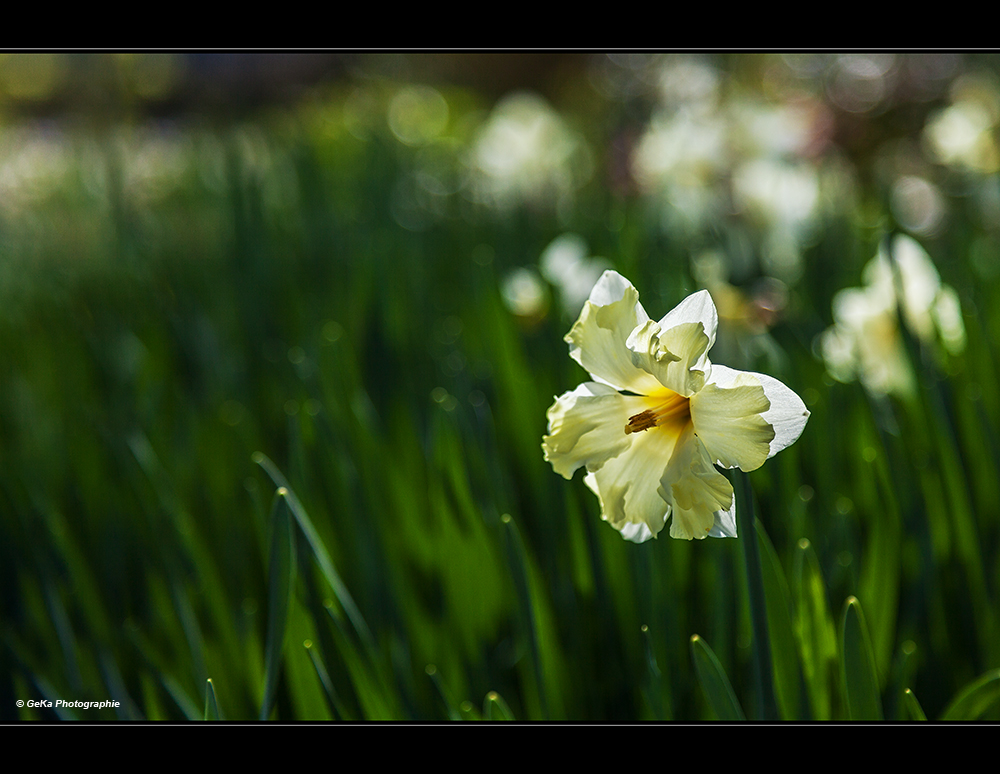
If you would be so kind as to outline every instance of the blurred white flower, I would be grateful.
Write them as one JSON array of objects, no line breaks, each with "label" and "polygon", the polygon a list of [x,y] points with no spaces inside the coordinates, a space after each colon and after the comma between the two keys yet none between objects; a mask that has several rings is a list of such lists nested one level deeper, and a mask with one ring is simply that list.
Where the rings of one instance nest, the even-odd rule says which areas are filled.
[{"label": "blurred white flower", "polygon": [[566,206],[570,201],[576,189],[589,178],[591,171],[590,155],[581,138],[569,128],[556,111],[541,97],[528,93],[514,93],[498,103],[476,137],[468,162],[471,175],[471,195],[480,202],[504,211],[522,203],[541,208]]},{"label": "blurred white flower", "polygon": [[605,260],[595,257],[588,257],[588,248],[585,240],[577,234],[565,234],[552,241],[542,254],[539,263],[542,276],[557,288],[564,311],[573,316],[577,315],[603,271],[610,267]]},{"label": "blurred white flower", "polygon": [[801,248],[810,242],[822,215],[822,189],[827,167],[816,158],[828,144],[832,117],[816,99],[776,105],[750,98],[724,99],[714,87],[697,99],[675,96],[658,107],[631,155],[631,173],[640,191],[660,208],[663,227],[670,232],[686,231],[692,234],[708,231],[735,214],[754,224],[763,271],[794,283],[801,274]]},{"label": "blurred white flower", "polygon": [[922,236],[933,236],[939,231],[946,214],[946,201],[939,188],[933,183],[922,177],[911,175],[905,175],[898,178],[891,189],[890,204],[895,221],[912,233]]},{"label": "blurred white flower", "polygon": [[930,153],[936,160],[953,167],[963,167],[976,172],[991,174],[1000,170],[1000,155],[995,138],[995,129],[1000,118],[1000,93],[991,79],[979,74],[970,74],[956,81],[953,91],[953,104],[934,115],[928,122],[924,131],[924,142]]},{"label": "blurred white flower", "polygon": [[120,151],[122,186],[128,198],[137,203],[149,205],[159,202],[179,189],[195,167],[196,160],[191,136],[168,127],[149,125],[135,130],[123,131],[119,134],[118,143]]},{"label": "blurred white flower", "polygon": [[[938,337],[950,353],[958,355],[965,347],[965,331],[957,295],[953,289],[943,284],[930,258],[920,245],[910,237],[899,235],[892,242],[893,257],[899,274],[899,294],[892,263],[882,247],[863,272],[864,287],[841,290],[835,297],[833,303],[834,326],[821,335],[820,347],[829,372],[841,382],[859,378],[868,390],[880,394],[906,394],[913,389],[913,376],[898,328],[897,319],[899,313],[910,332],[925,343],[933,343]],[[897,297],[901,310],[897,313]]]},{"label": "blurred white flower", "polygon": [[765,223],[796,231],[805,229],[813,217],[819,196],[819,184],[817,172],[810,164],[789,162],[760,158],[739,165],[734,171],[734,193],[739,207]]},{"label": "blurred white flower", "polygon": [[501,294],[506,307],[515,315],[526,320],[535,320],[543,318],[548,309],[548,296],[545,286],[535,271],[528,268],[516,268],[508,273],[501,284]]},{"label": "blurred white flower", "polygon": [[[717,185],[729,166],[729,159],[726,122],[716,115],[695,116],[683,112],[673,115],[661,114],[655,117],[635,149],[632,160],[633,176],[643,192],[659,197],[681,217],[681,224],[699,229],[721,211],[724,201],[723,193]],[[677,221],[668,214],[668,224]]]},{"label": "blurred white flower", "polygon": [[72,171],[74,161],[72,145],[62,133],[42,126],[27,125],[20,127],[6,127],[0,142],[0,211],[17,214],[24,208],[39,202],[63,188]]},{"label": "blurred white flower", "polygon": [[717,69],[705,61],[685,56],[665,56],[658,73],[659,98],[662,105],[685,110],[691,112],[711,111],[716,108],[720,83],[720,74]]},{"label": "blurred white flower", "polygon": [[732,105],[731,111],[735,144],[741,154],[750,157],[763,157],[783,158],[806,155],[812,145],[816,142],[818,129],[825,116],[820,105],[811,103],[775,105],[746,100]]},{"label": "blurred white flower", "polygon": [[717,313],[708,291],[695,292],[658,322],[652,321],[640,305],[636,289],[620,274],[607,270],[595,286],[578,320],[566,337],[572,357],[584,367],[593,379],[558,397],[547,413],[549,434],[543,438],[543,453],[556,472],[569,479],[579,467],[586,467],[585,483],[599,498],[603,517],[627,539],[639,543],[658,535],[669,517],[671,538],[736,537],[735,501],[731,484],[714,466],[752,470],[799,437],[810,415],[797,395],[774,378],[711,364],[707,354],[715,340]]},{"label": "blurred white flower", "polygon": [[807,162],[794,163],[778,159],[758,158],[739,165],[733,172],[733,197],[738,209],[744,212],[762,227],[766,236],[761,258],[769,273],[791,281],[797,280],[801,272],[800,245],[805,242],[814,224],[820,190],[819,177],[815,168]]}]

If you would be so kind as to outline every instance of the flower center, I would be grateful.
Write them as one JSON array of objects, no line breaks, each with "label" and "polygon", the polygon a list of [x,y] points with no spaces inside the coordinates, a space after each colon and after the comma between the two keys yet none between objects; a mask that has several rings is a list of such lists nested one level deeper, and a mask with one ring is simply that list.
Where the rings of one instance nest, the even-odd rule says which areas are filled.
[{"label": "flower center", "polygon": [[690,421],[690,406],[689,399],[671,391],[664,399],[660,400],[660,396],[649,396],[657,401],[654,408],[641,412],[630,417],[623,430],[626,435],[647,430],[669,423],[683,425]]}]

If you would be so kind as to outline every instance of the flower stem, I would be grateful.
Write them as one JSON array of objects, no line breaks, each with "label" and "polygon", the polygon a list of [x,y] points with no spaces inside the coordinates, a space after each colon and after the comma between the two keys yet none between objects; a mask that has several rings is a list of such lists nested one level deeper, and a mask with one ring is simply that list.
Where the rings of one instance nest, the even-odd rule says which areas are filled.
[{"label": "flower stem", "polygon": [[769,721],[778,720],[778,711],[775,697],[763,580],[760,560],[752,489],[747,475],[744,471],[733,472],[740,481],[741,495],[741,511],[748,516],[740,530],[746,569],[752,631],[752,653],[757,712],[759,719]]}]

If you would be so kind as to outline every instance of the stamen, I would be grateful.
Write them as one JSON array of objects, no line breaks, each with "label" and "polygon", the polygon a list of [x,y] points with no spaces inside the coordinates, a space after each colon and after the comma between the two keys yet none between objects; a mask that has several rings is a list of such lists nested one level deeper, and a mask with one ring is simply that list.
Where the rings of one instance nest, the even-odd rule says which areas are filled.
[{"label": "stamen", "polygon": [[624,428],[625,435],[648,430],[679,418],[686,418],[690,416],[690,407],[688,399],[675,394],[663,404],[655,409],[646,410],[630,417]]},{"label": "stamen", "polygon": [[636,432],[644,431],[656,426],[656,420],[652,410],[647,410],[629,418],[628,424],[624,428],[625,434],[630,434]]}]

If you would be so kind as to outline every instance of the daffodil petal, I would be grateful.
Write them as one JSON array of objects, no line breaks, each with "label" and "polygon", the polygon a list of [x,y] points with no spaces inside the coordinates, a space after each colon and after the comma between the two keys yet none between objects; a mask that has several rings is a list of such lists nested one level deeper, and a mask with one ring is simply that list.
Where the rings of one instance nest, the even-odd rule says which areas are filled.
[{"label": "daffodil petal", "polygon": [[793,391],[777,379],[763,374],[754,374],[760,380],[771,407],[762,415],[764,420],[774,428],[774,437],[770,443],[769,457],[773,456],[793,443],[801,436],[810,415],[801,398]]},{"label": "daffodil petal", "polygon": [[660,386],[654,377],[634,365],[626,341],[630,333],[638,326],[648,322],[649,318],[639,303],[636,289],[615,271],[605,271],[592,291],[579,318],[565,338],[570,345],[570,356],[586,369],[594,380],[621,390],[626,390],[639,394],[647,394]]},{"label": "daffodil petal", "polygon": [[652,431],[634,434],[630,448],[587,476],[585,480],[590,488],[599,496],[603,518],[630,540],[642,537],[648,539],[640,527],[627,525],[645,525],[652,537],[662,530],[670,508],[659,492],[664,460],[670,460],[677,438],[668,433]]},{"label": "daffodil petal", "polygon": [[729,509],[724,511],[720,510],[715,513],[715,523],[708,535],[712,537],[737,537],[736,517],[736,499],[735,496]]},{"label": "daffodil petal", "polygon": [[[644,542],[656,536],[649,528],[645,522],[633,523],[626,522],[615,526],[621,534],[623,538],[631,542],[638,543]],[[601,506],[602,515],[604,512],[604,505],[597,482],[595,473],[587,473],[584,478],[584,482],[593,493],[597,496]]]},{"label": "daffodil petal", "polygon": [[641,543],[655,537],[645,523],[631,524],[633,523],[625,523],[620,530],[623,538],[631,542],[637,543]]},{"label": "daffodil petal", "polygon": [[[614,270],[605,270],[589,294],[588,300],[596,306],[606,306],[621,300],[629,290],[635,291],[634,286],[624,277]],[[649,319],[648,315],[640,304],[636,300],[635,305],[638,323],[644,322]]]},{"label": "daffodil petal", "polygon": [[635,365],[655,376],[661,385],[688,398],[701,389],[710,376],[711,366],[707,353],[715,341],[718,318],[716,308],[708,291],[701,291],[688,297],[658,322],[649,321],[635,328],[625,343],[632,352],[632,360]]},{"label": "daffodil petal", "polygon": [[770,445],[775,436],[775,431],[762,415],[772,407],[758,375],[714,365],[712,381],[690,399],[691,414],[694,430],[715,463],[728,468],[739,467],[744,470],[756,470],[771,454]]},{"label": "daffodil petal", "polygon": [[[649,321],[633,330],[627,341],[633,364],[654,376],[658,384],[688,398],[702,388],[710,371],[710,365],[705,353],[711,339],[705,331],[701,322],[681,322],[664,329],[660,323]],[[692,370],[700,363],[700,370]]]},{"label": "daffodil petal", "polygon": [[[909,327],[923,340],[930,340],[934,334],[931,310],[941,287],[940,277],[930,256],[919,243],[910,237],[901,234],[896,236],[893,242],[894,257],[901,273],[903,307]],[[879,254],[885,261],[884,249]]]},{"label": "daffodil petal", "polygon": [[708,340],[698,359],[691,363],[690,368],[708,373],[709,369],[708,358],[707,354],[715,342],[718,323],[718,314],[710,293],[706,290],[701,290],[687,297],[676,307],[659,321],[660,328],[667,330],[684,323],[698,322],[702,323],[702,329]]},{"label": "daffodil petal", "polygon": [[[678,442],[667,468],[660,480],[659,495],[671,504],[671,537],[683,539],[701,539],[711,534],[714,529],[729,528],[729,523],[718,513],[732,510],[734,497],[731,484],[715,467],[706,449],[690,427]],[[735,521],[731,527],[735,533]]]},{"label": "daffodil petal", "polygon": [[[709,393],[707,389],[692,399],[692,414],[696,431],[712,454],[725,467],[738,467],[747,471],[753,470],[769,458],[796,441],[803,431],[810,414],[800,397],[780,381],[764,374],[740,371],[723,366],[713,365],[712,382],[721,389],[721,393]],[[767,409],[760,412],[760,419],[773,429],[773,435],[767,442],[767,455],[754,465],[760,451],[760,446],[741,460],[736,452],[728,459],[723,458],[727,445],[727,440],[719,435],[719,422],[709,421],[704,429],[700,423],[703,418],[702,409],[709,408],[716,410],[714,415],[711,410],[705,415],[714,418],[725,413],[726,409],[718,404],[718,398],[726,399],[730,395],[738,395],[730,390],[758,382],[768,404]],[[753,395],[744,393],[745,407],[739,408],[739,403],[734,396],[731,414],[750,408]],[[702,404],[703,397],[716,399],[716,405]],[[747,425],[760,426],[750,417],[744,420]],[[759,444],[762,433],[759,429],[753,443]],[[746,444],[741,438],[740,445]]]},{"label": "daffodil petal", "polygon": [[623,431],[629,417],[645,409],[644,398],[622,395],[610,386],[594,382],[587,382],[557,398],[547,412],[549,433],[543,439],[544,458],[550,462],[557,473],[569,479],[578,468],[586,466],[589,471],[597,470],[609,459],[619,455],[630,447],[633,439]]}]

